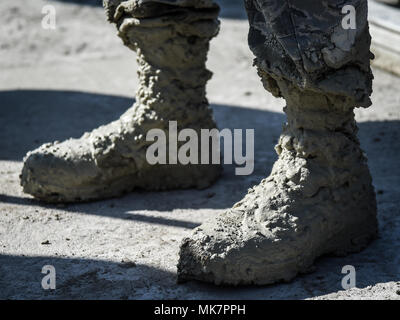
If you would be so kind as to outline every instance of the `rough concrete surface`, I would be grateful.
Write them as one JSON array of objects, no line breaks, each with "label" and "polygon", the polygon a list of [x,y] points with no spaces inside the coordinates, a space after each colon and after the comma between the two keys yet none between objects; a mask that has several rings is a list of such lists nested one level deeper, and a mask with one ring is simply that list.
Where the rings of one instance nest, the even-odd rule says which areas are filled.
[{"label": "rough concrete surface", "polygon": [[[400,156],[399,132],[400,126],[400,79],[377,69],[373,70],[375,76],[371,109],[356,109],[361,146],[366,152],[377,196],[379,228],[379,238],[362,252],[344,257],[323,257],[317,261],[315,273],[300,276],[291,282],[269,286],[236,288],[215,286],[193,282],[176,285],[176,268],[180,240],[206,219],[224,211],[242,198],[249,188],[259,183],[269,172],[277,157],[273,149],[278,139],[285,117],[281,110],[285,102],[266,93],[252,65],[253,56],[247,46],[248,24],[241,1],[219,1],[222,5],[220,35],[212,41],[207,66],[215,74],[207,86],[208,96],[219,128],[255,128],[255,170],[251,176],[235,176],[233,166],[225,166],[221,179],[209,189],[162,192],[138,192],[110,200],[64,206],[39,203],[23,193],[18,183],[24,154],[46,142],[80,136],[85,132],[116,119],[131,106],[137,85],[135,57],[115,35],[115,29],[105,21],[104,10],[92,0],[93,5],[77,5],[69,1],[32,1],[14,0],[0,2],[1,21],[0,128],[0,298],[67,299],[107,298],[116,299],[229,299],[399,299],[400,281],[400,170],[398,165]],[[41,7],[49,2],[57,8],[57,31],[46,31],[41,28]],[[40,287],[42,266],[55,265],[57,273],[57,290],[45,291]],[[357,288],[343,291],[341,270],[344,265],[353,265],[357,272]]]},{"label": "rough concrete surface", "polygon": [[373,64],[378,67],[395,75],[400,76],[400,3],[396,0],[392,2],[397,2],[398,6],[396,7],[386,5],[383,0],[378,2],[374,1],[369,1],[369,12],[370,30],[372,37],[372,50],[375,56]]}]

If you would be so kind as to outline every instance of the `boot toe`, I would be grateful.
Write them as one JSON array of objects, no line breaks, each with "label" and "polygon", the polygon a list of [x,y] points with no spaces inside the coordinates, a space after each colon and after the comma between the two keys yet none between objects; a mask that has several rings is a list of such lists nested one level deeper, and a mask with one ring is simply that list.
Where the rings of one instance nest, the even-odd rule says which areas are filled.
[{"label": "boot toe", "polygon": [[24,192],[31,194],[37,198],[50,202],[57,202],[66,201],[63,196],[68,193],[71,197],[80,197],[76,193],[77,187],[90,180],[96,176],[96,168],[90,152],[90,148],[80,141],[75,139],[71,139],[61,143],[58,142],[45,144],[35,150],[28,153],[24,159],[24,163],[20,179]]},{"label": "boot toe", "polygon": [[289,281],[294,278],[299,271],[304,270],[312,263],[304,249],[303,241],[293,241],[283,240],[271,232],[263,233],[258,230],[243,223],[247,217],[242,213],[231,210],[214,219],[208,221],[194,230],[190,237],[184,239],[181,245],[178,267],[178,282],[197,280],[218,284],[233,285],[249,285],[253,284],[262,285],[285,281]]}]

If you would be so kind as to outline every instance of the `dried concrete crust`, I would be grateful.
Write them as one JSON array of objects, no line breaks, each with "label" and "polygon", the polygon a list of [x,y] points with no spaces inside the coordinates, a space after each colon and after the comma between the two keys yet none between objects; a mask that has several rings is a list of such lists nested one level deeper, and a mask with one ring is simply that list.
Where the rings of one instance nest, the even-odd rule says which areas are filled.
[{"label": "dried concrete crust", "polygon": [[108,20],[117,26],[118,34],[126,45],[137,53],[138,71],[140,82],[136,95],[136,103],[118,120],[85,134],[80,138],[46,144],[26,155],[20,183],[25,191],[42,200],[52,202],[65,202],[84,201],[116,196],[138,187],[149,190],[196,187],[203,188],[208,186],[217,179],[220,173],[220,165],[149,165],[146,159],[146,149],[152,142],[146,141],[146,133],[153,128],[163,129],[168,136],[168,121],[178,121],[178,128],[209,129],[216,128],[206,97],[205,85],[212,75],[205,67],[210,40],[219,32],[218,7],[213,1],[206,0],[202,1],[141,1],[137,0],[123,1],[108,0],[104,2]]},{"label": "dried concrete crust", "polygon": [[372,74],[370,68],[369,36],[367,20],[367,1],[346,1],[356,7],[358,25],[356,30],[345,30],[340,27],[342,1],[307,1],[245,0],[250,23],[249,45],[256,57],[255,62],[265,88],[276,96],[285,98],[287,105],[285,109],[287,120],[276,148],[279,158],[274,165],[270,176],[251,189],[246,196],[231,209],[196,228],[191,235],[182,241],[178,269],[178,282],[194,279],[221,284],[237,285],[244,284],[269,284],[293,279],[297,274],[310,271],[316,258],[324,254],[345,254],[362,250],[377,234],[376,200],[366,159],[356,135],[357,131],[353,108],[370,106]]}]

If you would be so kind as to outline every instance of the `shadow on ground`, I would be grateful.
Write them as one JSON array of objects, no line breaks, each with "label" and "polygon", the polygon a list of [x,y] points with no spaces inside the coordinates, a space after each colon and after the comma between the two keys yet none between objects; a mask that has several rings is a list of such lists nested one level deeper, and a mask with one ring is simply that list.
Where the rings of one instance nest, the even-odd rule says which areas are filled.
[{"label": "shadow on ground", "polygon": [[[105,299],[152,298],[152,294],[157,297],[158,292],[154,292],[161,286],[174,285],[175,279],[172,273],[144,265],[137,265],[132,262],[119,263],[101,260],[46,257],[31,257],[0,255],[0,285],[2,289],[0,299]],[[44,276],[41,272],[44,265],[51,265],[55,267],[56,273],[56,290],[43,290],[41,283]]]},{"label": "shadow on ground", "polygon": [[[398,254],[396,247],[390,244],[397,241],[399,225],[397,219],[398,208],[394,206],[399,182],[390,177],[398,177],[398,168],[394,166],[400,153],[398,141],[400,121],[360,122],[360,140],[369,157],[372,174],[378,185],[378,201],[381,239],[377,240],[363,252],[342,258],[326,257],[318,260],[316,273],[301,276],[291,283],[264,287],[226,288],[193,282],[179,286],[175,284],[177,274],[145,265],[134,265],[107,261],[73,258],[33,257],[0,255],[0,298],[69,298],[73,299],[114,298],[173,299],[177,298],[198,299],[295,299],[308,298],[341,291],[342,269],[343,265],[354,265],[357,271],[357,287],[364,288],[379,283],[400,280]],[[272,148],[280,133],[282,123],[285,119],[284,114],[232,106],[212,105],[219,128],[255,128],[255,172],[249,177],[235,176],[232,166],[225,166],[224,176],[208,190],[189,190],[165,192],[135,192],[124,196],[123,201],[116,199],[101,201],[95,207],[91,203],[68,205],[65,210],[126,220],[191,229],[197,226],[194,222],[160,216],[154,217],[137,211],[168,211],[178,208],[228,208],[242,197],[248,188],[267,175],[276,157]],[[0,160],[21,161],[24,154],[44,142],[65,139],[71,136],[78,137],[84,132],[118,118],[133,102],[131,98],[70,91],[52,91],[21,90],[0,92]],[[46,264],[54,265],[57,270],[57,291],[51,292],[42,290],[40,283],[42,278],[41,269]],[[21,205],[55,207],[31,199],[10,195],[0,195],[0,202]],[[371,136],[372,131],[378,136]]]},{"label": "shadow on ground", "polygon": [[[375,264],[380,262],[373,259],[372,253],[380,248],[376,241],[366,251],[343,258],[328,257],[320,259],[317,263],[317,271],[311,274],[298,276],[295,280],[289,283],[281,283],[267,286],[219,287],[209,284],[194,282],[190,282],[178,285],[176,281],[176,273],[141,264],[137,264],[131,261],[117,262],[102,260],[75,258],[63,258],[43,256],[26,256],[0,255],[0,299],[219,299],[307,299],[332,293],[342,290],[341,281],[344,276],[341,272],[343,265],[354,265],[357,271],[357,288],[365,288],[380,283],[384,283],[399,280],[399,276],[389,272],[376,273]],[[41,284],[44,276],[41,272],[45,265],[54,266],[56,271],[56,290],[44,290]]]},{"label": "shadow on ground", "polygon": [[[85,132],[117,119],[135,101],[131,98],[107,95],[69,91],[15,90],[11,91],[0,91],[1,106],[0,111],[0,160],[22,161],[23,155],[44,143],[57,140],[61,141],[71,137],[78,138]],[[241,199],[248,189],[268,175],[277,156],[273,148],[280,134],[285,117],[282,113],[278,113],[234,106],[212,105],[213,112],[220,129],[224,128],[237,129],[255,129],[254,173],[248,176],[236,176],[234,165],[225,165],[222,177],[215,185],[205,190],[180,190],[165,192],[136,192],[124,196],[125,207],[121,207],[117,199],[103,201],[104,206],[110,206],[106,213],[92,212],[90,204],[68,205],[68,210],[102,215],[106,214],[115,218],[146,220],[150,223],[163,224],[173,224],[183,227],[193,227],[191,223],[149,218],[128,211],[148,210],[169,211],[179,208],[228,208]],[[398,159],[400,148],[397,143],[400,130],[400,121],[360,122],[360,140],[368,155],[372,173],[374,177],[390,176],[390,172],[398,174],[399,169],[392,166]],[[22,198],[10,195],[0,195],[0,201],[22,205],[34,205],[49,206],[26,197]],[[384,166],[377,166],[383,162],[388,163]],[[373,131],[378,136],[371,136]],[[388,143],[380,143],[383,139]]]},{"label": "shadow on ground", "polygon": [[[220,5],[221,9],[220,18],[236,19],[247,19],[247,17],[244,6],[244,0],[215,0]],[[94,6],[102,6],[102,0],[51,0],[58,2],[71,3],[79,5]]]},{"label": "shadow on ground", "polygon": [[[44,143],[57,140],[62,141],[70,137],[78,138],[85,132],[117,119],[125,110],[131,106],[134,100],[130,98],[106,95],[66,91],[16,90],[0,92],[1,107],[0,112],[0,160],[22,161],[23,155]],[[285,118],[283,114],[234,106],[212,105],[215,117],[220,129],[224,128],[237,129],[255,129],[255,161],[253,174],[249,176],[236,176],[234,165],[225,165],[222,177],[214,186],[205,190],[181,190],[166,192],[137,192],[124,196],[125,210],[117,205],[117,200],[103,201],[112,208],[105,213],[115,218],[128,219],[148,219],[142,216],[127,213],[128,209],[133,210],[149,210],[168,211],[178,208],[229,208],[244,195],[248,188],[256,184],[268,174],[273,163],[277,157],[273,148],[279,136],[282,124]],[[0,195],[0,201],[24,205],[45,205],[27,198],[21,198],[9,195]],[[69,205],[68,210],[90,212],[90,204]],[[149,222],[165,224],[172,223],[185,226],[185,222],[176,222],[150,219]]]}]

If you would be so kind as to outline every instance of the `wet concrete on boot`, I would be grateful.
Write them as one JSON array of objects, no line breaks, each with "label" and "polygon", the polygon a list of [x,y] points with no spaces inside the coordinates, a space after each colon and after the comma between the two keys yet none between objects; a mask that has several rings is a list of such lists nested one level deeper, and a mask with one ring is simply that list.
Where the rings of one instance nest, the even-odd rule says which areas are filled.
[{"label": "wet concrete on boot", "polygon": [[150,129],[161,129],[168,135],[169,121],[177,121],[179,130],[183,128],[191,128],[198,132],[202,129],[214,129],[215,125],[206,97],[205,85],[212,75],[205,67],[210,40],[219,32],[219,22],[217,18],[220,7],[212,1],[109,1],[104,3],[108,20],[117,25],[118,33],[124,44],[137,53],[139,85],[136,95],[136,103],[117,120],[85,134],[79,139],[72,139],[62,142],[47,143],[26,155],[21,176],[21,184],[25,192],[47,202],[75,202],[93,200],[117,196],[138,188],[149,190],[183,189],[192,187],[203,188],[207,187],[217,179],[221,170],[220,165],[150,165],[146,157],[146,150],[151,143],[145,138]]},{"label": "wet concrete on boot", "polygon": [[249,45],[255,56],[255,63],[265,88],[275,96],[284,98],[287,105],[284,109],[288,119],[276,148],[279,158],[273,167],[270,176],[248,191],[247,195],[230,210],[196,228],[191,236],[182,241],[178,267],[178,280],[183,281],[194,279],[221,284],[241,285],[248,284],[269,284],[293,279],[297,274],[309,272],[317,257],[326,254],[342,255],[359,251],[377,236],[376,202],[374,190],[366,159],[358,141],[353,108],[371,106],[372,78],[369,59],[373,57],[369,50],[370,44],[367,17],[367,0],[350,2],[357,8],[357,30],[342,28],[341,2],[334,0],[320,3],[270,0],[250,0],[245,2],[250,22]]},{"label": "wet concrete on boot", "polygon": [[[164,192],[132,192],[120,198],[65,206],[42,204],[22,192],[19,182],[23,154],[45,142],[80,136],[84,132],[116,119],[130,106],[133,99],[133,89],[138,87],[134,55],[120,43],[111,24],[105,23],[103,9],[58,2],[53,2],[62,19],[58,19],[59,28],[53,33],[44,33],[40,26],[42,7],[47,0],[0,2],[4,19],[0,23],[7,34],[3,39],[0,103],[0,172],[0,210],[1,296],[5,298],[120,299],[398,299],[396,292],[400,288],[399,251],[400,246],[399,177],[398,161],[400,152],[399,78],[374,68],[373,107],[355,109],[362,149],[366,152],[377,196],[379,227],[379,238],[361,252],[343,257],[326,257],[316,260],[314,273],[298,276],[291,282],[259,287],[219,287],[198,282],[176,285],[176,269],[180,240],[191,233],[191,228],[225,211],[242,198],[248,188],[256,185],[269,174],[277,156],[274,149],[282,129],[284,100],[266,94],[252,66],[253,57],[247,45],[248,21],[222,18],[220,35],[212,43],[207,66],[214,74],[207,87],[208,96],[219,128],[255,128],[255,172],[249,177],[236,177],[232,166],[225,165],[223,175],[217,183],[204,190],[189,189]],[[57,290],[50,292],[41,289],[41,268],[47,264],[55,265],[57,272]],[[340,284],[344,276],[341,272],[344,265],[354,265],[357,275],[356,288],[344,291]],[[242,16],[243,1],[228,0],[230,8],[237,7],[228,17]],[[7,32],[18,21],[22,29],[17,32]]]}]

